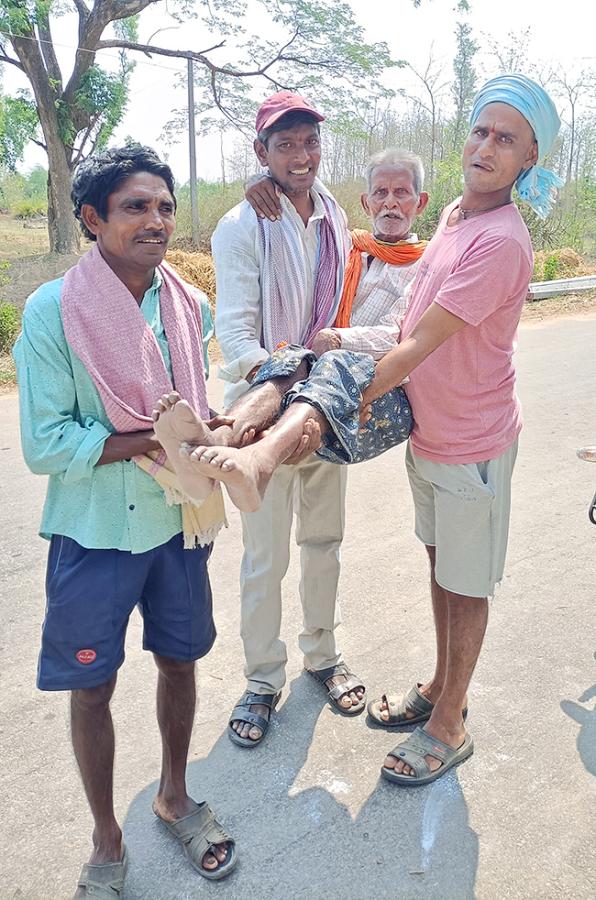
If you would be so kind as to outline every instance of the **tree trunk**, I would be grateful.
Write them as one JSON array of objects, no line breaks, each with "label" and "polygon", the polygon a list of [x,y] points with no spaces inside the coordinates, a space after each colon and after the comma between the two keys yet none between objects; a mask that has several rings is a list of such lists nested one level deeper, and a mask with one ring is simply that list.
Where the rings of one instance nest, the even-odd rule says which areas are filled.
[{"label": "tree trunk", "polygon": [[62,101],[48,77],[40,49],[31,30],[28,40],[22,37],[12,38],[12,43],[30,83],[34,93],[48,159],[48,233],[51,253],[68,254],[75,252],[79,249],[79,232],[74,216],[70,198],[71,176],[69,161],[70,150],[66,146],[62,137],[58,115],[58,103]]},{"label": "tree trunk", "polygon": [[51,252],[59,254],[67,254],[76,253],[80,248],[80,231],[74,215],[70,194],[71,186],[71,174],[63,145],[61,141],[47,143],[48,159],[48,232]]}]

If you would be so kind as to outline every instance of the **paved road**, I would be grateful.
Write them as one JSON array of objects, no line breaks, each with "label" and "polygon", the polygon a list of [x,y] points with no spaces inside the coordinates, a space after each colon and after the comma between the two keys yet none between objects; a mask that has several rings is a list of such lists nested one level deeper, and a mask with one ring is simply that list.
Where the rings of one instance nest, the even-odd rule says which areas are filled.
[{"label": "paved road", "polygon": [[[295,554],[286,582],[283,630],[289,645],[289,684],[267,745],[248,753],[232,746],[224,733],[228,712],[242,689],[238,611],[239,521],[232,510],[230,529],[218,540],[212,563],[219,635],[215,650],[200,666],[200,702],[192,744],[188,779],[193,796],[209,798],[237,838],[243,862],[227,883],[211,885],[198,878],[152,815],[150,805],[159,768],[158,736],[153,714],[154,671],[151,659],[140,650],[140,622],[134,615],[114,707],[118,741],[115,796],[131,857],[126,900],[181,900],[192,897],[263,900],[471,900],[555,900],[596,898],[594,859],[596,744],[594,597],[596,590],[596,527],[589,525],[585,509],[596,485],[596,467],[576,460],[575,446],[596,441],[595,319],[583,317],[523,326],[518,360],[526,423],[515,476],[514,514],[506,577],[494,604],[487,639],[474,682],[469,720],[477,751],[469,762],[428,788],[402,790],[379,779],[379,766],[394,737],[332,713],[313,681],[303,676],[295,639],[299,628]],[[16,397],[0,396],[2,657],[0,694],[2,833],[0,900],[61,900],[70,896],[89,847],[90,821],[66,739],[67,696],[38,693],[33,685],[42,608],[45,545],[35,534],[45,484],[25,470],[18,449]],[[411,532],[412,509],[403,466],[403,447],[350,472],[347,532],[344,553],[342,642],[348,662],[377,695],[387,688],[402,688],[429,675],[433,644],[424,555]]]}]

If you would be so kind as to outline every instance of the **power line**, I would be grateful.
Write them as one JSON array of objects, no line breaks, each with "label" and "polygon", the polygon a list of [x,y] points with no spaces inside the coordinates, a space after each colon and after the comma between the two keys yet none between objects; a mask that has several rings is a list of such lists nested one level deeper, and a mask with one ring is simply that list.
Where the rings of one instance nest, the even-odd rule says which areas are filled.
[{"label": "power line", "polygon": [[[34,37],[24,36],[17,36],[22,40],[27,40],[39,44],[43,43],[63,49],[68,49],[77,52],[88,53],[94,55],[98,53],[103,53],[114,60],[118,60],[119,56],[109,53],[107,48],[99,48],[96,50],[90,50],[73,45],[65,44]],[[141,59],[139,60],[134,60],[142,65],[159,68],[172,72],[180,72],[182,68],[176,68],[158,63],[153,60],[149,61]],[[0,34],[10,39],[15,36],[10,33],[6,32],[0,30]],[[130,50],[130,52],[140,53],[144,51]],[[8,61],[0,59],[0,63]],[[121,49],[126,50],[126,48]]]}]

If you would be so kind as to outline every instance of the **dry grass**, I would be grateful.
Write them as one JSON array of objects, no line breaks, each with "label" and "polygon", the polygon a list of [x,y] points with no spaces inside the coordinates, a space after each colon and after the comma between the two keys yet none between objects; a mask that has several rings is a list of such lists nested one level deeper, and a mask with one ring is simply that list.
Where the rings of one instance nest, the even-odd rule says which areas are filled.
[{"label": "dry grass", "polygon": [[10,261],[29,256],[49,253],[49,245],[47,227],[25,228],[23,221],[4,214],[0,214],[0,259]]},{"label": "dry grass", "polygon": [[533,280],[540,281],[544,279],[545,262],[548,260],[555,260],[555,268],[556,270],[555,279],[576,277],[585,275],[596,274],[596,268],[590,264],[576,251],[572,248],[566,247],[548,251],[537,251],[535,255],[534,276]]},{"label": "dry grass", "polygon": [[10,354],[0,354],[0,393],[4,393],[13,389],[16,383],[16,373],[13,359]]},{"label": "dry grass", "polygon": [[202,290],[207,295],[213,309],[215,304],[215,271],[211,254],[200,251],[189,252],[179,249],[169,250],[166,256],[166,261],[172,265],[186,281]]}]

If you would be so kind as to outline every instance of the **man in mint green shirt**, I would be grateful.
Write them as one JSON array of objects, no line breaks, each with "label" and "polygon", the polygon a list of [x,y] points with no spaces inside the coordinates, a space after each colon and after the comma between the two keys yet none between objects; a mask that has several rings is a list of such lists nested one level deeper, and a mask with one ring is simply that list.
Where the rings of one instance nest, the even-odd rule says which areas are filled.
[{"label": "man in mint green shirt", "polygon": [[[22,444],[26,461],[33,473],[50,475],[40,533],[50,540],[46,581],[47,600],[37,683],[42,690],[71,690],[72,744],[95,823],[92,858],[83,868],[75,897],[122,896],[127,857],[111,799],[115,740],[109,704],[124,655],[125,629],[134,606],[138,604],[144,619],[144,648],[153,652],[158,671],[157,715],[162,737],[163,766],[154,812],[181,841],[193,867],[206,878],[223,878],[236,864],[236,848],[205,802],[198,804],[186,794],[185,771],[195,709],[195,660],[209,652],[215,637],[207,562],[211,546],[184,550],[180,505],[167,506],[162,489],[152,477],[136,465],[132,458],[161,449],[152,429],[118,433],[110,421],[96,382],[65,337],[62,303],[64,292],[63,278],[41,286],[28,300],[23,317],[23,329],[14,350],[19,382]],[[168,338],[162,319],[163,276],[159,269],[175,226],[176,204],[172,172],[151,150],[137,145],[113,150],[87,160],[76,173],[73,185],[73,204],[85,235],[95,243],[100,257],[135,300],[156,341],[173,387],[174,377]],[[203,353],[213,328],[206,299],[188,286],[187,302],[199,304],[198,319],[203,321]],[[116,361],[132,384],[139,373],[125,371],[131,360],[125,354]],[[201,352],[196,359],[183,357],[183,364],[202,372]],[[103,337],[100,326],[90,337],[100,346]]]}]

